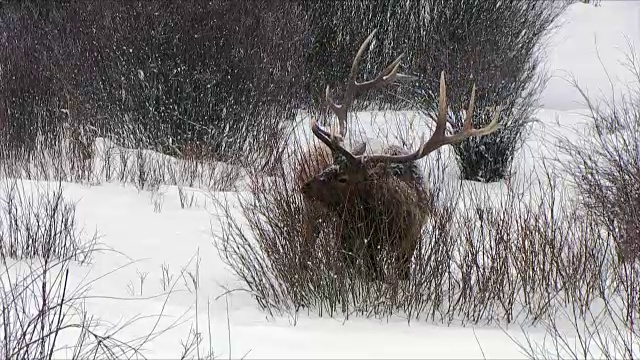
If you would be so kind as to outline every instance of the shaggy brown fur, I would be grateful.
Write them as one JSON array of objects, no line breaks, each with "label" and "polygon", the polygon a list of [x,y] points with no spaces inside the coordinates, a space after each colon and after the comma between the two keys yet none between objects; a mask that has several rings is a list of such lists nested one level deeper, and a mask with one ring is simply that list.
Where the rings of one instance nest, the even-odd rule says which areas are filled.
[{"label": "shaggy brown fur", "polygon": [[[427,216],[430,212],[432,199],[423,177],[415,163],[385,165],[381,164],[357,169],[343,165],[338,162],[321,169],[315,168],[316,173],[307,178],[306,182],[298,182],[305,197],[305,207],[310,207],[315,217],[308,217],[310,236],[317,236],[321,222],[333,218],[341,219],[340,246],[349,265],[354,266],[358,259],[362,259],[364,266],[373,277],[380,279],[383,275],[383,269],[389,269],[391,274],[396,274],[405,280],[409,275],[411,259],[420,240],[421,232]],[[383,151],[387,154],[396,155],[407,153],[402,147],[390,146]],[[318,206],[325,211],[324,215],[318,211]]]}]

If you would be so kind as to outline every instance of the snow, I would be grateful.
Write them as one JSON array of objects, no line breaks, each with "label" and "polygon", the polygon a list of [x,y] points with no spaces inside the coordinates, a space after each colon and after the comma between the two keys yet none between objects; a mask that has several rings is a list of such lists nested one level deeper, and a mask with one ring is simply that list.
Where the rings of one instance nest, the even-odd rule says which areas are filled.
[{"label": "snow", "polygon": [[[404,319],[377,320],[353,319],[346,321],[301,315],[298,319],[280,318],[270,319],[258,309],[246,292],[235,292],[214,300],[228,289],[237,289],[242,285],[217,257],[210,230],[220,228],[211,213],[213,206],[181,209],[175,186],[163,188],[165,200],[161,211],[155,213],[150,192],[139,192],[135,187],[116,184],[92,186],[64,183],[64,195],[77,203],[78,220],[87,230],[98,229],[101,242],[116,250],[97,254],[91,265],[74,267],[71,273],[71,289],[90,283],[91,298],[87,302],[86,311],[101,319],[116,322],[142,315],[164,313],[160,328],[165,327],[185,314],[189,321],[146,345],[146,355],[153,358],[179,357],[181,339],[185,340],[196,316],[202,329],[211,322],[213,345],[216,353],[226,358],[229,354],[229,335],[231,340],[231,356],[235,358],[248,353],[248,358],[479,358],[483,350],[488,358],[515,358],[520,353],[499,328],[491,327],[474,329],[450,327],[413,322],[409,327]],[[149,334],[155,322],[155,317],[137,323],[118,335],[122,338],[135,338]],[[173,293],[167,299],[161,283],[163,265],[167,266],[176,283]],[[191,284],[185,285],[179,273],[184,270],[196,274],[198,255],[201,259],[198,270],[199,286],[197,295]],[[139,274],[148,273],[144,285],[140,286]],[[197,300],[200,308],[196,315],[193,308]],[[206,309],[210,301],[210,319]],[[476,335],[482,347],[475,340]]]},{"label": "snow", "polygon": [[566,83],[574,77],[592,95],[602,94],[609,99],[616,92],[624,90],[629,79],[627,69],[621,61],[629,50],[629,45],[633,45],[636,51],[640,45],[640,1],[602,1],[600,6],[596,7],[590,4],[574,3],[559,19],[559,26],[551,35],[546,53],[547,62],[546,67],[550,72],[551,78],[541,98],[541,104],[544,109],[567,110],[585,107],[583,100],[577,90]]},{"label": "snow", "polygon": [[[157,189],[141,189],[130,183],[117,182],[117,177],[100,179],[99,184],[90,185],[63,183],[65,198],[77,202],[77,217],[87,234],[98,231],[100,247],[112,250],[98,252],[89,266],[74,265],[70,274],[70,287],[87,295],[86,311],[97,318],[113,323],[120,323],[136,317],[143,317],[117,335],[125,340],[146,336],[154,330],[162,333],[144,345],[145,354],[150,358],[177,358],[181,351],[181,344],[188,336],[190,327],[196,324],[205,335],[202,352],[212,348],[217,356],[236,358],[519,358],[526,357],[506,334],[523,340],[521,329],[517,326],[504,330],[496,326],[450,327],[417,320],[409,324],[400,317],[383,320],[365,319],[328,319],[302,313],[295,318],[283,316],[270,317],[259,309],[249,293],[241,290],[243,285],[220,259],[211,234],[220,232],[219,204],[228,201],[237,217],[241,215],[233,190],[246,191],[245,174],[239,169],[238,182],[209,192],[208,183],[192,183],[178,179],[173,185],[159,185]],[[613,89],[620,90],[629,79],[621,63],[626,35],[638,46],[640,42],[640,2],[603,1],[599,7],[579,3],[572,5],[563,18],[563,26],[554,32],[547,52],[549,68],[554,76],[542,97],[543,109],[538,112],[532,135],[516,159],[518,166],[514,181],[528,181],[537,170],[536,161],[554,155],[558,135],[572,138],[586,129],[580,96],[561,76],[571,73],[590,90],[610,91],[605,68],[614,80],[619,80]],[[370,112],[358,114],[362,128],[360,134],[371,139],[381,136],[393,139],[397,134],[384,132],[395,122],[414,122],[413,133],[430,132],[431,122],[415,114]],[[297,134],[300,139],[309,138],[308,119],[301,113],[301,126]],[[499,194],[507,184],[484,185],[490,193]],[[540,329],[531,328],[533,340],[543,340],[546,334]],[[26,181],[22,184],[28,189],[55,183]],[[95,145],[98,153],[105,154],[109,141],[101,140]],[[63,333],[60,341],[74,343],[74,332]],[[445,176],[451,179],[457,178],[457,168],[450,166]],[[157,154],[145,153],[151,158],[173,163],[177,160],[160,158]],[[17,263],[14,271],[29,271],[24,264]],[[186,194],[192,201],[185,208],[181,199]],[[70,354],[63,350],[57,356],[64,357]],[[163,283],[173,286],[171,293]],[[416,136],[408,146],[417,144]],[[191,276],[198,279],[195,286]],[[600,57],[595,52],[596,43]]]}]

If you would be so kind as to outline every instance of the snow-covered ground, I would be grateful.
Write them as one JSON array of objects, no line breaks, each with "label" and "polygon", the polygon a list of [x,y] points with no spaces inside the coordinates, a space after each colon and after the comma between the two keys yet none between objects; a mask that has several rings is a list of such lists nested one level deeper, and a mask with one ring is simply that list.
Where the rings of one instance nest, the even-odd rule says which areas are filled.
[{"label": "snow-covered ground", "polygon": [[636,53],[640,42],[640,1],[615,1],[605,0],[597,7],[580,3],[573,4],[559,19],[559,27],[552,32],[546,52],[547,64],[551,77],[547,87],[542,94],[541,104],[544,109],[569,110],[584,107],[584,103],[579,93],[574,87],[568,86],[567,81],[573,78],[592,95],[603,95],[610,99],[613,92],[619,92],[624,90],[629,80],[628,70],[622,61],[630,50],[629,45],[634,45]]},{"label": "snow-covered ground", "polygon": [[[301,314],[296,318],[270,317],[259,309],[249,293],[241,290],[243,285],[220,259],[212,234],[221,232],[218,203],[228,201],[230,206],[237,208],[237,200],[230,191],[209,192],[193,187],[160,185],[157,189],[143,190],[113,180],[99,185],[63,184],[65,197],[77,202],[77,218],[88,236],[94,231],[98,232],[100,247],[112,249],[96,253],[90,265],[72,267],[70,274],[70,289],[82,289],[86,302],[86,311],[97,318],[116,324],[139,319],[117,335],[123,339],[135,339],[156,332],[161,333],[143,346],[148,358],[174,358],[179,356],[191,327],[197,325],[205,337],[201,348],[211,347],[220,357],[277,358],[523,358],[520,349],[505,333],[524,340],[520,326],[503,329],[496,326],[454,327],[415,321],[408,325],[406,319],[392,318],[387,320],[353,319],[346,321]],[[640,2],[603,1],[599,8],[579,3],[572,5],[563,18],[563,23],[549,41],[547,66],[554,76],[542,97],[543,109],[538,112],[532,135],[516,159],[517,172],[513,181],[527,181],[541,159],[557,154],[554,144],[557,135],[572,137],[585,131],[584,109],[578,94],[562,77],[567,71],[591,91],[610,91],[605,68],[614,80],[623,83],[613,88],[620,90],[629,77],[619,62],[624,56],[626,35],[636,46],[640,46]],[[371,136],[394,120],[407,121],[413,114],[396,114],[385,120],[381,113],[367,113],[360,116],[362,126]],[[531,339],[542,341],[546,335],[542,329],[529,328]],[[24,181],[26,189],[46,188],[48,183]],[[61,342],[74,341],[73,332],[61,333]],[[28,271],[25,263],[15,263],[10,271]],[[492,193],[503,191],[506,184],[490,184]],[[447,176],[455,178],[455,166]],[[189,198],[189,206],[183,207],[185,196]],[[416,126],[417,134],[427,127]],[[64,349],[58,356],[65,357]]]}]

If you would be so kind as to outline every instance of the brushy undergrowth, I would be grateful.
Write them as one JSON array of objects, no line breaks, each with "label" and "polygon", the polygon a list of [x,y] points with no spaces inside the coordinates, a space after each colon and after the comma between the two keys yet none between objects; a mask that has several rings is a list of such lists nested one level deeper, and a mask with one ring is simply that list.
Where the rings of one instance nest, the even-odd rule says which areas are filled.
[{"label": "brushy undergrowth", "polygon": [[0,56],[0,135],[3,145],[20,151],[29,150],[35,137],[43,134],[48,147],[69,126],[75,129],[92,129],[87,138],[104,137],[123,147],[151,149],[179,157],[186,153],[205,152],[217,160],[260,167],[269,165],[256,154],[273,154],[272,139],[282,137],[283,126],[292,118],[302,86],[300,74],[302,70],[300,36],[303,30],[299,8],[282,1],[257,1],[251,2],[194,0],[184,3],[169,3],[161,1],[137,1],[123,2],[107,0],[97,3],[75,2],[9,2],[0,7],[0,44],[4,50]]},{"label": "brushy undergrowth", "polygon": [[589,251],[609,254],[601,266],[608,270],[601,279],[593,278],[586,283],[588,287],[600,287],[599,293],[590,302],[596,305],[585,308],[572,303],[557,311],[556,315],[545,320],[542,324],[548,335],[546,344],[531,340],[531,336],[525,331],[525,341],[515,341],[530,359],[566,358],[571,359],[598,358],[605,359],[640,359],[640,256],[640,63],[637,52],[630,43],[625,63],[632,76],[625,92],[618,97],[596,99],[589,95],[575,79],[573,84],[581,93],[588,110],[586,117],[586,129],[578,139],[562,137],[558,141],[561,150],[557,159],[574,191],[576,206],[583,220],[599,231],[591,236],[604,238],[600,248],[592,247]]},{"label": "brushy undergrowth", "polygon": [[323,108],[323,91],[328,83],[339,94],[348,75],[352,57],[363,37],[374,29],[385,36],[376,37],[371,49],[363,58],[362,77],[371,78],[400,52],[405,54],[402,72],[417,76],[419,80],[410,86],[405,85],[393,86],[383,92],[366,94],[354,105],[354,109],[372,108],[419,109],[435,113],[437,108],[438,83],[441,71],[445,70],[449,100],[452,105],[451,123],[455,131],[462,127],[464,113],[457,111],[467,106],[472,83],[477,86],[476,105],[478,111],[472,120],[477,127],[488,124],[491,114],[479,110],[495,106],[500,108],[500,130],[490,136],[469,139],[455,146],[455,157],[465,179],[484,182],[493,182],[506,179],[511,175],[513,158],[528,136],[533,115],[538,107],[538,98],[546,82],[546,74],[542,66],[543,59],[541,50],[549,33],[571,1],[531,0],[527,1],[475,0],[464,1],[412,0],[400,2],[379,1],[342,1],[338,3],[319,1],[303,1],[302,6],[308,21],[308,48],[305,52],[307,68],[313,69],[308,81],[313,102],[316,108]]},{"label": "brushy undergrowth", "polygon": [[[496,184],[498,188],[459,180],[445,171],[448,165],[439,150],[427,163],[425,171],[433,187],[435,202],[432,215],[424,226],[422,242],[414,257],[410,281],[400,281],[389,275],[384,281],[367,281],[362,275],[362,268],[345,266],[337,234],[341,226],[358,226],[345,223],[306,203],[299,192],[291,168],[285,165],[271,177],[251,176],[251,192],[242,193],[227,203],[223,215],[223,234],[216,239],[222,258],[244,282],[262,308],[273,314],[306,312],[335,317],[363,316],[381,318],[401,315],[409,321],[419,319],[448,324],[524,323],[535,324],[553,317],[557,309],[569,306],[586,311],[606,293],[604,289],[626,289],[634,285],[617,274],[622,265],[615,255],[615,234],[603,232],[600,225],[577,209],[561,178],[551,166],[543,166],[546,170],[527,178],[517,178],[508,184]],[[305,145],[289,147],[292,164],[300,155]],[[314,219],[315,231],[309,231],[309,219]]]},{"label": "brushy undergrowth", "polygon": [[71,202],[64,197],[62,187],[60,183],[56,185],[42,184],[15,179],[4,179],[0,184],[0,201],[2,210],[0,210],[0,258],[31,259],[37,258],[52,259],[70,258],[83,264],[88,261],[88,256],[96,241],[96,235],[90,236],[87,240],[83,238],[84,234],[76,222],[75,211],[75,203]]},{"label": "brushy undergrowth", "polygon": [[[476,104],[478,110],[488,107],[499,107],[501,129],[489,136],[468,139],[454,146],[456,161],[460,167],[464,179],[483,182],[492,182],[506,179],[511,175],[514,156],[528,137],[533,115],[538,108],[538,99],[546,83],[546,74],[542,65],[543,61],[542,52],[547,35],[570,3],[566,1],[489,1],[429,1],[433,8],[426,23],[427,42],[430,50],[418,67],[423,78],[422,90],[426,96],[424,103],[427,109],[435,113],[438,75],[442,70],[446,70],[449,97],[454,111],[452,115],[452,125],[455,130],[462,128],[464,113],[456,111],[466,106],[472,83],[477,87]],[[488,123],[491,115],[479,111],[474,116],[474,125],[480,126]]]},{"label": "brushy undergrowth", "polygon": [[76,331],[78,343],[67,355],[73,354],[72,358],[122,356],[132,353],[127,344],[100,334],[99,324],[89,317],[82,307],[87,288],[83,287],[75,288],[69,282],[70,267],[89,264],[96,249],[97,234],[87,234],[80,230],[75,213],[75,204],[65,199],[61,183],[38,183],[16,179],[3,179],[1,183],[0,198],[2,205],[0,209],[0,301],[2,306],[0,322],[0,355],[6,359],[19,359],[26,358],[51,359],[60,353],[59,334]]},{"label": "brushy undergrowth", "polygon": [[[166,317],[164,306],[154,315],[134,315],[112,323],[94,315],[90,309],[92,302],[98,299],[114,300],[113,294],[99,295],[90,292],[95,282],[125,267],[112,269],[93,280],[86,281],[95,256],[113,250],[97,243],[97,233],[83,232],[76,214],[76,204],[66,199],[62,182],[39,182],[17,179],[3,178],[0,184],[0,300],[0,359],[101,359],[148,358],[149,342],[190,320],[194,321],[180,352],[182,359],[213,359],[212,337],[206,338],[199,329],[198,319],[188,319],[188,312],[171,318],[167,324],[159,324]],[[163,278],[163,295],[168,299],[189,268],[188,263],[180,275]],[[142,322],[147,322],[142,328],[149,326],[148,321],[156,323],[142,336],[131,336],[130,330]],[[199,280],[197,270],[195,275],[189,274],[196,288]]]},{"label": "brushy undergrowth", "polygon": [[131,184],[142,190],[156,191],[161,186],[191,187],[215,191],[227,191],[233,189],[237,183],[244,178],[245,171],[242,167],[218,161],[213,157],[187,153],[180,158],[173,157],[150,150],[121,147],[108,139],[96,138],[86,142],[74,137],[72,132],[65,131],[52,141],[45,141],[42,134],[38,132],[30,148],[17,149],[6,146],[0,148],[0,174],[9,178],[17,178],[36,181],[72,182],[97,185],[109,182],[119,182],[125,184]]}]

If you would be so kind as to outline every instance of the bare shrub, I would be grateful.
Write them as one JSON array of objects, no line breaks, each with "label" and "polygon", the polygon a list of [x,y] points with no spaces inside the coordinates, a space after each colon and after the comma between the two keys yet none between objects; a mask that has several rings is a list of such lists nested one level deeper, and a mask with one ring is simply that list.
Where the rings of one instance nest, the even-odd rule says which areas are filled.
[{"label": "bare shrub", "polygon": [[[427,51],[422,53],[416,64],[416,72],[422,76],[421,89],[427,99],[422,103],[428,110],[435,112],[437,92],[437,78],[442,69],[452,76],[447,79],[450,86],[451,102],[454,108],[459,109],[465,104],[472,83],[478,87],[477,103],[480,108],[497,105],[501,108],[500,129],[491,136],[469,139],[454,146],[457,162],[461,169],[463,178],[468,180],[492,182],[507,178],[510,174],[514,155],[519,149],[526,137],[532,117],[537,107],[537,99],[545,84],[546,76],[541,66],[542,61],[540,49],[549,31],[570,2],[538,0],[528,1],[434,1],[427,1],[427,16],[423,46]],[[464,114],[454,112],[451,119],[454,130],[461,128]],[[479,112],[474,118],[474,125],[486,124],[490,115]]]},{"label": "bare shrub", "polygon": [[173,157],[150,150],[125,148],[107,139],[92,136],[92,129],[83,126],[79,128],[63,125],[64,129],[55,140],[44,141],[46,136],[38,134],[29,148],[19,148],[7,146],[0,147],[0,174],[10,178],[21,178],[34,181],[75,182],[90,184],[97,184],[114,181],[131,184],[142,190],[155,190],[161,185],[172,185],[194,187],[203,189],[227,191],[236,187],[243,178],[245,171],[242,167],[222,162],[212,153],[202,157],[186,156]]},{"label": "bare shrub", "polygon": [[577,272],[570,293],[574,295],[553,311],[555,315],[544,320],[542,324],[548,335],[545,343],[536,342],[525,329],[525,341],[513,339],[529,358],[566,358],[575,359],[594,358],[615,359],[620,358],[639,359],[640,332],[638,326],[640,319],[640,270],[638,260],[640,253],[640,237],[638,232],[640,200],[640,65],[636,54],[630,46],[626,63],[634,78],[626,93],[619,98],[601,99],[597,100],[589,96],[574,79],[573,84],[581,93],[588,108],[586,132],[581,128],[578,136],[558,138],[561,151],[555,161],[561,165],[573,193],[576,216],[574,225],[584,247],[578,253],[579,257],[567,259],[565,254],[557,258],[577,270],[579,265],[585,271]]},{"label": "bare shrub", "polygon": [[62,130],[51,133],[44,133],[44,129],[31,129],[34,137],[28,141],[28,146],[17,145],[10,142],[4,143],[0,146],[0,172],[8,177],[36,180],[85,182],[89,183],[95,180],[93,168],[95,159],[94,144],[95,139],[91,127],[65,122],[61,124]]},{"label": "bare shrub", "polygon": [[[156,326],[145,335],[132,338],[123,334],[140,322],[145,320],[158,321],[165,316],[164,306],[159,314],[149,317],[137,315],[131,318],[126,318],[116,323],[107,322],[89,313],[86,304],[87,299],[95,300],[98,296],[87,294],[93,283],[74,284],[72,271],[78,267],[72,257],[89,257],[95,249],[83,248],[71,256],[59,259],[45,258],[27,262],[16,262],[2,257],[0,275],[0,356],[4,359],[56,359],[62,357],[72,359],[97,359],[146,358],[147,344],[159,336],[187,321],[182,315],[173,320],[168,325]],[[167,297],[173,292],[177,281],[172,281],[169,287]],[[199,350],[201,342],[189,346]]]},{"label": "bare shrub", "polygon": [[64,198],[61,183],[53,184],[49,187],[26,181],[5,179],[2,181],[0,221],[0,300],[1,304],[0,335],[0,354],[5,359],[24,358],[50,359],[58,355],[60,333],[78,331],[78,345],[73,352],[73,358],[111,354],[117,356],[135,352],[124,342],[118,342],[117,338],[99,335],[96,329],[99,325],[89,318],[79,305],[85,288],[72,289],[69,283],[70,264],[86,264],[91,260],[96,244],[96,235],[88,235],[79,230],[75,214],[75,205]]},{"label": "bare shrub", "polygon": [[[304,30],[298,5],[283,1],[265,1],[251,2],[194,0],[187,3],[168,3],[160,1],[134,1],[125,3],[109,0],[94,4],[79,2],[53,2],[45,4],[29,1],[6,4],[0,11],[0,43],[5,50],[0,55],[0,130],[4,145],[21,149],[30,147],[37,132],[55,141],[63,130],[62,123],[72,121],[76,127],[92,126],[99,137],[109,138],[122,147],[151,149],[173,155],[178,154],[187,143],[204,142],[214,149],[218,160],[243,165],[264,166],[263,156],[274,154],[272,139],[282,137],[283,126],[292,118],[296,94],[300,94],[301,50],[299,39]],[[17,44],[9,39],[22,38]]]},{"label": "bare shrub", "polygon": [[637,263],[619,260],[616,255],[617,249],[610,244],[615,242],[617,235],[603,228],[599,219],[591,218],[591,214],[587,214],[587,220],[582,213],[579,219],[587,226],[580,226],[578,234],[582,236],[582,241],[586,246],[577,253],[582,256],[562,263],[567,264],[576,270],[582,268],[581,272],[566,271],[568,276],[575,276],[575,281],[568,283],[572,287],[568,293],[574,295],[549,309],[550,315],[542,319],[539,324],[546,333],[544,341],[535,340],[528,329],[523,329],[524,341],[512,337],[512,341],[519,346],[524,354],[531,359],[546,359],[555,358],[578,359],[592,358],[607,359],[640,359],[640,334],[638,326],[640,319],[640,269]]},{"label": "bare shrub", "polygon": [[[540,68],[542,58],[539,51],[547,33],[571,1],[557,1],[537,0],[528,1],[474,0],[470,1],[412,0],[399,3],[386,1],[344,1],[338,2],[308,1],[302,2],[307,15],[310,29],[309,47],[306,60],[312,73],[308,75],[315,103],[319,106],[324,84],[328,83],[336,87],[348,73],[348,50],[357,44],[359,35],[377,29],[389,36],[378,40],[364,62],[365,73],[371,76],[383,65],[384,59],[401,49],[405,50],[407,68],[406,72],[420,77],[416,85],[390,89],[382,94],[368,94],[357,107],[362,108],[379,99],[376,105],[401,109],[422,108],[436,114],[439,76],[444,69],[447,75],[453,109],[460,109],[467,104],[471,86],[475,84],[478,90],[476,102],[479,108],[497,105],[501,106],[500,129],[491,136],[469,139],[455,146],[457,159],[464,179],[477,181],[492,182],[507,178],[510,174],[513,157],[526,138],[539,95],[546,81],[545,73]],[[465,116],[459,112],[452,112],[450,120],[456,131],[461,128]],[[489,123],[491,114],[479,112],[474,115],[474,125],[479,126]]]},{"label": "bare shrub", "polygon": [[[84,256],[88,253],[80,249],[90,249],[96,240],[96,234],[84,241],[82,231],[78,229],[75,216],[75,204],[65,199],[63,195],[62,185],[58,183],[51,188],[46,185],[7,179],[0,183],[2,187],[0,198],[2,209],[0,213],[0,254],[2,258],[25,259],[39,258],[54,259],[65,258],[74,255]],[[82,263],[89,260],[83,257],[72,259]]]},{"label": "bare shrub", "polygon": [[582,204],[588,212],[593,214],[592,218],[614,236],[619,258],[635,263],[640,257],[640,101],[640,62],[631,46],[627,58],[628,68],[634,76],[635,84],[630,87],[627,94],[620,97],[597,102],[589,97],[574,80],[574,84],[580,91],[588,108],[589,136],[581,139],[577,142],[573,139],[561,139],[562,149],[571,160],[564,163],[578,191]]},{"label": "bare shrub", "polygon": [[621,322],[617,313],[612,313],[609,303],[603,310],[589,309],[585,315],[578,315],[570,309],[558,311],[554,317],[543,322],[544,329],[547,333],[546,340],[543,345],[537,341],[525,330],[524,335],[525,341],[511,337],[512,341],[520,348],[522,353],[530,359],[605,359],[609,360],[620,359],[636,359],[640,357],[638,349],[640,345],[640,336],[636,328],[631,328]]},{"label": "bare shrub", "polygon": [[[61,183],[53,184],[50,188],[33,182],[3,179],[2,185],[0,215],[0,359],[51,359],[63,357],[73,359],[93,359],[146,358],[147,344],[166,332],[186,322],[185,314],[172,318],[168,325],[159,325],[160,320],[165,316],[165,307],[157,314],[150,316],[137,315],[111,323],[87,312],[87,301],[94,301],[102,297],[89,293],[93,282],[77,281],[77,272],[89,265],[96,252],[113,251],[96,247],[96,235],[84,234],[78,229],[74,205],[63,198]],[[133,338],[123,335],[141,321],[157,321],[147,334]],[[189,349],[196,352],[199,358],[211,358],[210,354],[199,356],[204,344],[196,322],[196,330],[192,333],[199,338],[195,343],[189,343]],[[168,299],[179,280],[178,276],[167,280],[163,284]],[[148,273],[139,273],[141,288]],[[185,354],[185,358],[193,358],[192,354]],[[209,349],[211,349],[211,335],[209,335]],[[115,299],[109,295],[108,300]]]}]

